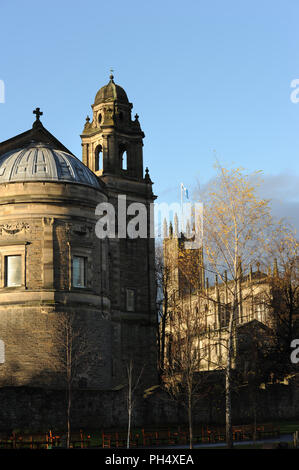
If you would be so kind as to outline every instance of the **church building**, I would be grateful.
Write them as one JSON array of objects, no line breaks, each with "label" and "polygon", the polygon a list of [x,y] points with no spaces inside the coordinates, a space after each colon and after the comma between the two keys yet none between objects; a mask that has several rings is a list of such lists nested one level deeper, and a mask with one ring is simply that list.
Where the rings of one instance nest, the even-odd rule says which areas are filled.
[{"label": "church building", "polygon": [[[143,134],[137,114],[132,120],[132,106],[123,88],[116,85],[112,74],[109,82],[97,92],[92,108],[92,119],[87,117],[82,134],[82,161],[75,156],[44,127],[41,121],[42,113],[38,107],[34,112],[36,118],[31,129],[0,143],[0,338],[4,347],[3,358],[0,368],[0,386],[33,386],[59,388],[62,384],[61,372],[55,360],[57,356],[57,338],[61,315],[72,314],[80,326],[80,333],[88,344],[88,360],[76,379],[75,386],[79,388],[110,390],[122,384],[126,365],[131,359],[136,369],[144,369],[144,382],[149,386],[156,384],[156,305],[154,261],[154,238],[150,237],[150,209],[155,199],[148,170],[143,167]],[[98,238],[95,230],[98,219],[95,208],[101,203],[111,203],[117,211],[119,195],[125,200],[127,205],[138,202],[146,206],[148,232],[145,238],[119,237],[117,230],[114,238]]]}]

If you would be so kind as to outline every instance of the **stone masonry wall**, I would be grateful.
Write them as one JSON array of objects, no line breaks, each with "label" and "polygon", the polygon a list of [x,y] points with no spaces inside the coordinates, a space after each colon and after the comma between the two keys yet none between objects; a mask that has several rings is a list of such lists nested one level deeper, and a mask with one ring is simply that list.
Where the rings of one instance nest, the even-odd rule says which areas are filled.
[{"label": "stone masonry wall", "polygon": [[[50,429],[61,431],[66,430],[66,393],[62,390],[58,391],[21,387],[5,387],[0,390],[0,431],[10,431],[15,430],[26,431],[46,431]],[[127,424],[127,414],[125,394],[125,389],[113,391],[78,390],[73,392],[73,403],[71,417],[73,429],[99,430],[106,428],[125,429]],[[163,426],[173,424],[187,424],[187,410],[171,400],[160,391],[145,400],[141,395],[137,398],[133,416],[132,427],[157,426]],[[294,384],[289,386],[274,386],[266,390],[262,390],[259,397],[258,422],[266,422],[299,418],[299,390]],[[193,413],[193,424],[224,424],[224,407],[220,411],[206,398],[197,404]],[[233,424],[252,423],[252,418],[248,405],[248,394],[242,392],[234,402],[233,411],[234,415]]]}]

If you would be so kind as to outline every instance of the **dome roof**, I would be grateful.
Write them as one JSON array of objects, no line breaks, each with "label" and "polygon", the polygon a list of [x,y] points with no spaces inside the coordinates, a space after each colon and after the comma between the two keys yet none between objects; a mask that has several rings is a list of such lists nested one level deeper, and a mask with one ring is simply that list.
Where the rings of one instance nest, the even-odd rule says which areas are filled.
[{"label": "dome roof", "polygon": [[118,85],[115,84],[113,79],[113,75],[110,75],[110,80],[108,84],[104,86],[98,91],[96,95],[94,104],[96,105],[102,103],[110,101],[118,101],[129,105],[129,101],[126,93],[124,89]]},{"label": "dome roof", "polygon": [[0,156],[0,183],[6,183],[23,181],[48,181],[77,183],[100,188],[100,184],[95,174],[78,159],[74,156],[64,151],[55,149],[43,143],[33,142],[25,148],[13,150]]}]

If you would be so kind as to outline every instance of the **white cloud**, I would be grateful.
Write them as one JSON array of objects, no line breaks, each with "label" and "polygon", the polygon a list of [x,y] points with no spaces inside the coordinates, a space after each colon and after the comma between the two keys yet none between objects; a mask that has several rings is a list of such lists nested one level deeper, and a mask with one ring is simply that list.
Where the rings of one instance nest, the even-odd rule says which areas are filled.
[{"label": "white cloud", "polygon": [[273,215],[279,218],[284,218],[296,228],[299,234],[299,175],[284,172],[276,175],[263,175],[259,190],[260,196],[271,200],[271,204]]}]

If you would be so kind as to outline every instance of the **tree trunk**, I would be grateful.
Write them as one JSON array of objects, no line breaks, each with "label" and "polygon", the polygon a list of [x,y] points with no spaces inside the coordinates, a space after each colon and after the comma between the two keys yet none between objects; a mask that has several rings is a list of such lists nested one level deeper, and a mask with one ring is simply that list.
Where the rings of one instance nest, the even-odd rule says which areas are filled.
[{"label": "tree trunk", "polygon": [[131,419],[131,408],[129,408],[128,413],[128,421],[127,438],[127,447],[129,450],[130,446],[130,441]]},{"label": "tree trunk", "polygon": [[225,389],[226,407],[226,442],[228,448],[233,448],[232,423],[231,410],[231,383],[232,367],[233,345],[233,324],[234,314],[232,314],[230,320],[229,324],[228,339],[228,351],[226,373]]},{"label": "tree trunk", "polygon": [[231,376],[230,378],[231,372],[229,368],[227,368],[226,375],[226,441],[228,449],[233,447],[232,431],[231,410]]},{"label": "tree trunk", "polygon": [[73,343],[72,345],[73,337],[73,333],[72,326],[68,321],[66,328],[66,362],[67,384],[67,445],[68,450],[70,447],[70,435],[71,429],[70,422],[71,400],[71,391],[72,371],[73,373],[72,366],[72,352]]},{"label": "tree trunk", "polygon": [[193,447],[193,436],[192,417],[192,398],[190,393],[189,392],[188,401],[188,414],[189,432],[189,448],[192,449]]},{"label": "tree trunk", "polygon": [[253,436],[253,440],[256,441],[257,435],[257,412],[256,407],[257,405],[255,393],[254,394],[253,411],[254,425]]},{"label": "tree trunk", "polygon": [[68,386],[68,394],[67,398],[68,402],[67,405],[67,441],[66,445],[69,450],[70,447],[71,429],[70,420],[71,402],[71,388],[69,384]]},{"label": "tree trunk", "polygon": [[132,383],[133,365],[131,360],[130,362],[127,369],[128,379],[128,396],[127,400],[128,414],[128,419],[127,438],[127,448],[130,448],[130,438],[131,426],[132,406]]},{"label": "tree trunk", "polygon": [[160,358],[160,370],[162,374],[164,370],[165,351],[165,336],[166,324],[166,320],[165,311],[162,318],[161,341]]},{"label": "tree trunk", "polygon": [[289,286],[289,306],[288,325],[288,343],[289,349],[287,350],[291,350],[290,349],[291,342],[293,338],[293,328],[294,308],[294,294],[291,283]]}]

